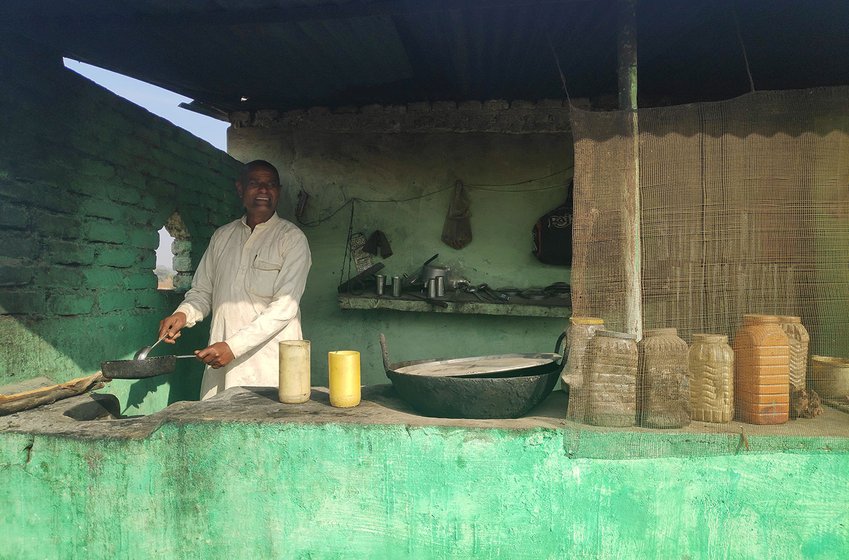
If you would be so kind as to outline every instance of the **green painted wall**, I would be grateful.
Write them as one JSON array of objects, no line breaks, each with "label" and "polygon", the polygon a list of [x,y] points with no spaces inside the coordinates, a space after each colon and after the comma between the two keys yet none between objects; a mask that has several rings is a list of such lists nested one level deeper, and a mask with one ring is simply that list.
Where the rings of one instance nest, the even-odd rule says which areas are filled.
[{"label": "green painted wall", "polygon": [[[11,434],[0,434],[0,558],[7,560],[133,558],[229,559],[233,558],[396,559],[550,558],[603,559],[685,558],[692,559],[841,559],[849,556],[849,452],[799,445],[794,452],[768,451],[738,455],[714,454],[622,458],[623,449],[581,441],[581,454],[570,453],[570,443],[581,434],[559,429],[511,430],[321,424],[191,423],[167,424],[143,440],[90,440]],[[681,435],[641,434],[642,450],[687,446]],[[749,438],[753,451],[764,438]],[[710,446],[690,441],[690,448]]]},{"label": "green painted wall", "polygon": [[[96,372],[102,360],[126,358],[155,338],[157,322],[178,304],[179,295],[157,291],[153,272],[159,230],[176,209],[191,235],[191,260],[197,262],[214,228],[236,217],[240,211],[232,186],[239,164],[228,155],[63,67],[60,54],[45,51],[22,39],[8,37],[0,42],[0,106],[0,316],[0,385],[45,375],[57,382]],[[198,397],[201,364],[182,364],[174,375],[137,383],[113,381],[107,390],[119,395],[128,414],[150,412],[176,400]],[[195,329],[180,348],[204,347],[207,334],[203,327]]]},{"label": "green painted wall", "polygon": [[[397,131],[380,110],[375,118],[378,122],[338,130],[337,122],[346,122],[351,114],[325,115],[322,121],[289,129],[285,123],[230,127],[227,150],[238,159],[264,158],[278,165],[288,192],[281,198],[280,214],[292,220],[297,194],[302,187],[311,197],[303,220],[310,223],[325,218],[351,198],[363,199],[354,206],[353,230],[367,236],[377,229],[386,233],[395,254],[383,261],[387,276],[411,273],[433,254],[474,283],[487,283],[494,287],[543,287],[555,282],[569,280],[569,268],[543,265],[531,254],[531,228],[538,218],[565,200],[565,181],[571,176],[572,149],[570,132],[518,133],[445,130],[438,120],[455,116],[463,124],[466,113],[489,123],[510,111],[489,114],[479,106],[471,113],[457,109],[414,116],[416,132]],[[390,311],[340,310],[336,298],[351,215],[349,206],[317,226],[302,226],[312,249],[313,266],[302,302],[304,336],[312,341],[313,385],[327,385],[327,351],[345,349],[360,350],[364,383],[385,383],[377,334],[386,333],[395,360],[522,352],[551,352],[566,319],[440,314]],[[440,241],[453,184],[459,178],[469,185],[488,185],[486,189],[470,188],[473,240],[467,247],[456,251]],[[512,186],[508,184],[551,175],[541,180]],[[414,199],[403,202],[367,202],[371,200]],[[448,187],[447,191],[423,198],[418,197]],[[355,116],[369,119],[365,108]]]}]

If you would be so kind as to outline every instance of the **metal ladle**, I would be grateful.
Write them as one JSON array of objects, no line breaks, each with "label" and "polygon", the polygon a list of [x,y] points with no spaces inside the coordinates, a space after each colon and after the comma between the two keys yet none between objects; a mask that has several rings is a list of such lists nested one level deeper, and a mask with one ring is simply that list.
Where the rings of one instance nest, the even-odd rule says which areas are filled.
[{"label": "metal ladle", "polygon": [[162,336],[152,345],[143,347],[136,352],[133,359],[136,360],[142,360],[146,359],[148,355],[156,345],[158,345],[166,336]]}]

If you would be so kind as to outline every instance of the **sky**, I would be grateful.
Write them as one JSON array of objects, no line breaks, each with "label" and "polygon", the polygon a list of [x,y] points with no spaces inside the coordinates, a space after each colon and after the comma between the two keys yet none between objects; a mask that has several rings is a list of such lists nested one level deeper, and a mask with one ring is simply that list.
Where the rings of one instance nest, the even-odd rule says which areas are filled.
[{"label": "sky", "polygon": [[[86,77],[116,94],[138,105],[184,129],[221,150],[226,152],[226,133],[229,123],[217,120],[179,107],[180,103],[189,103],[191,99],[145,82],[88,64],[66,58],[64,62],[66,67]],[[162,266],[172,269],[173,256],[170,249],[172,239],[163,226],[160,232],[160,245],[157,251],[157,267]]]}]

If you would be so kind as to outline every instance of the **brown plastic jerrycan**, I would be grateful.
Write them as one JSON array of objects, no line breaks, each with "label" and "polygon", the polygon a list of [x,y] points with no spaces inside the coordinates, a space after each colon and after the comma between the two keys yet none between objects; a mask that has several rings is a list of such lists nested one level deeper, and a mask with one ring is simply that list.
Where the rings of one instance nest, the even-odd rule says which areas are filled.
[{"label": "brown plastic jerrycan", "polygon": [[736,420],[754,424],[780,424],[789,420],[789,390],[790,356],[789,339],[783,330],[778,316],[754,314],[744,314],[742,325],[735,335],[732,345],[735,359],[735,380],[734,395]]}]

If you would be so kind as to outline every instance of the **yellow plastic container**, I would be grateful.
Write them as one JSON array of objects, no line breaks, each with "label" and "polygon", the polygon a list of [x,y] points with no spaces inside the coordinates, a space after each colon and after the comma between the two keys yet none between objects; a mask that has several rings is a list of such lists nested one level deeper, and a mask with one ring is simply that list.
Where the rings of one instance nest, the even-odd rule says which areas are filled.
[{"label": "yellow plastic container", "polygon": [[328,353],[329,384],[330,402],[332,406],[343,408],[355,407],[361,402],[361,395],[360,352],[343,350],[341,351],[332,351]]},{"label": "yellow plastic container", "polygon": [[280,341],[279,346],[279,383],[278,394],[280,402],[290,404],[302,403],[309,400],[311,391],[310,368],[310,341],[304,340],[294,340],[292,341]]},{"label": "yellow plastic container", "polygon": [[726,423],[732,420],[734,412],[734,352],[728,344],[728,337],[721,334],[693,333],[693,342],[688,355],[690,383],[691,418],[696,421],[719,423]]},{"label": "yellow plastic container", "polygon": [[744,422],[755,424],[780,424],[789,420],[790,363],[790,349],[788,337],[783,330],[778,316],[747,314],[743,317],[743,324],[735,335],[732,346],[735,359],[735,417]]}]

